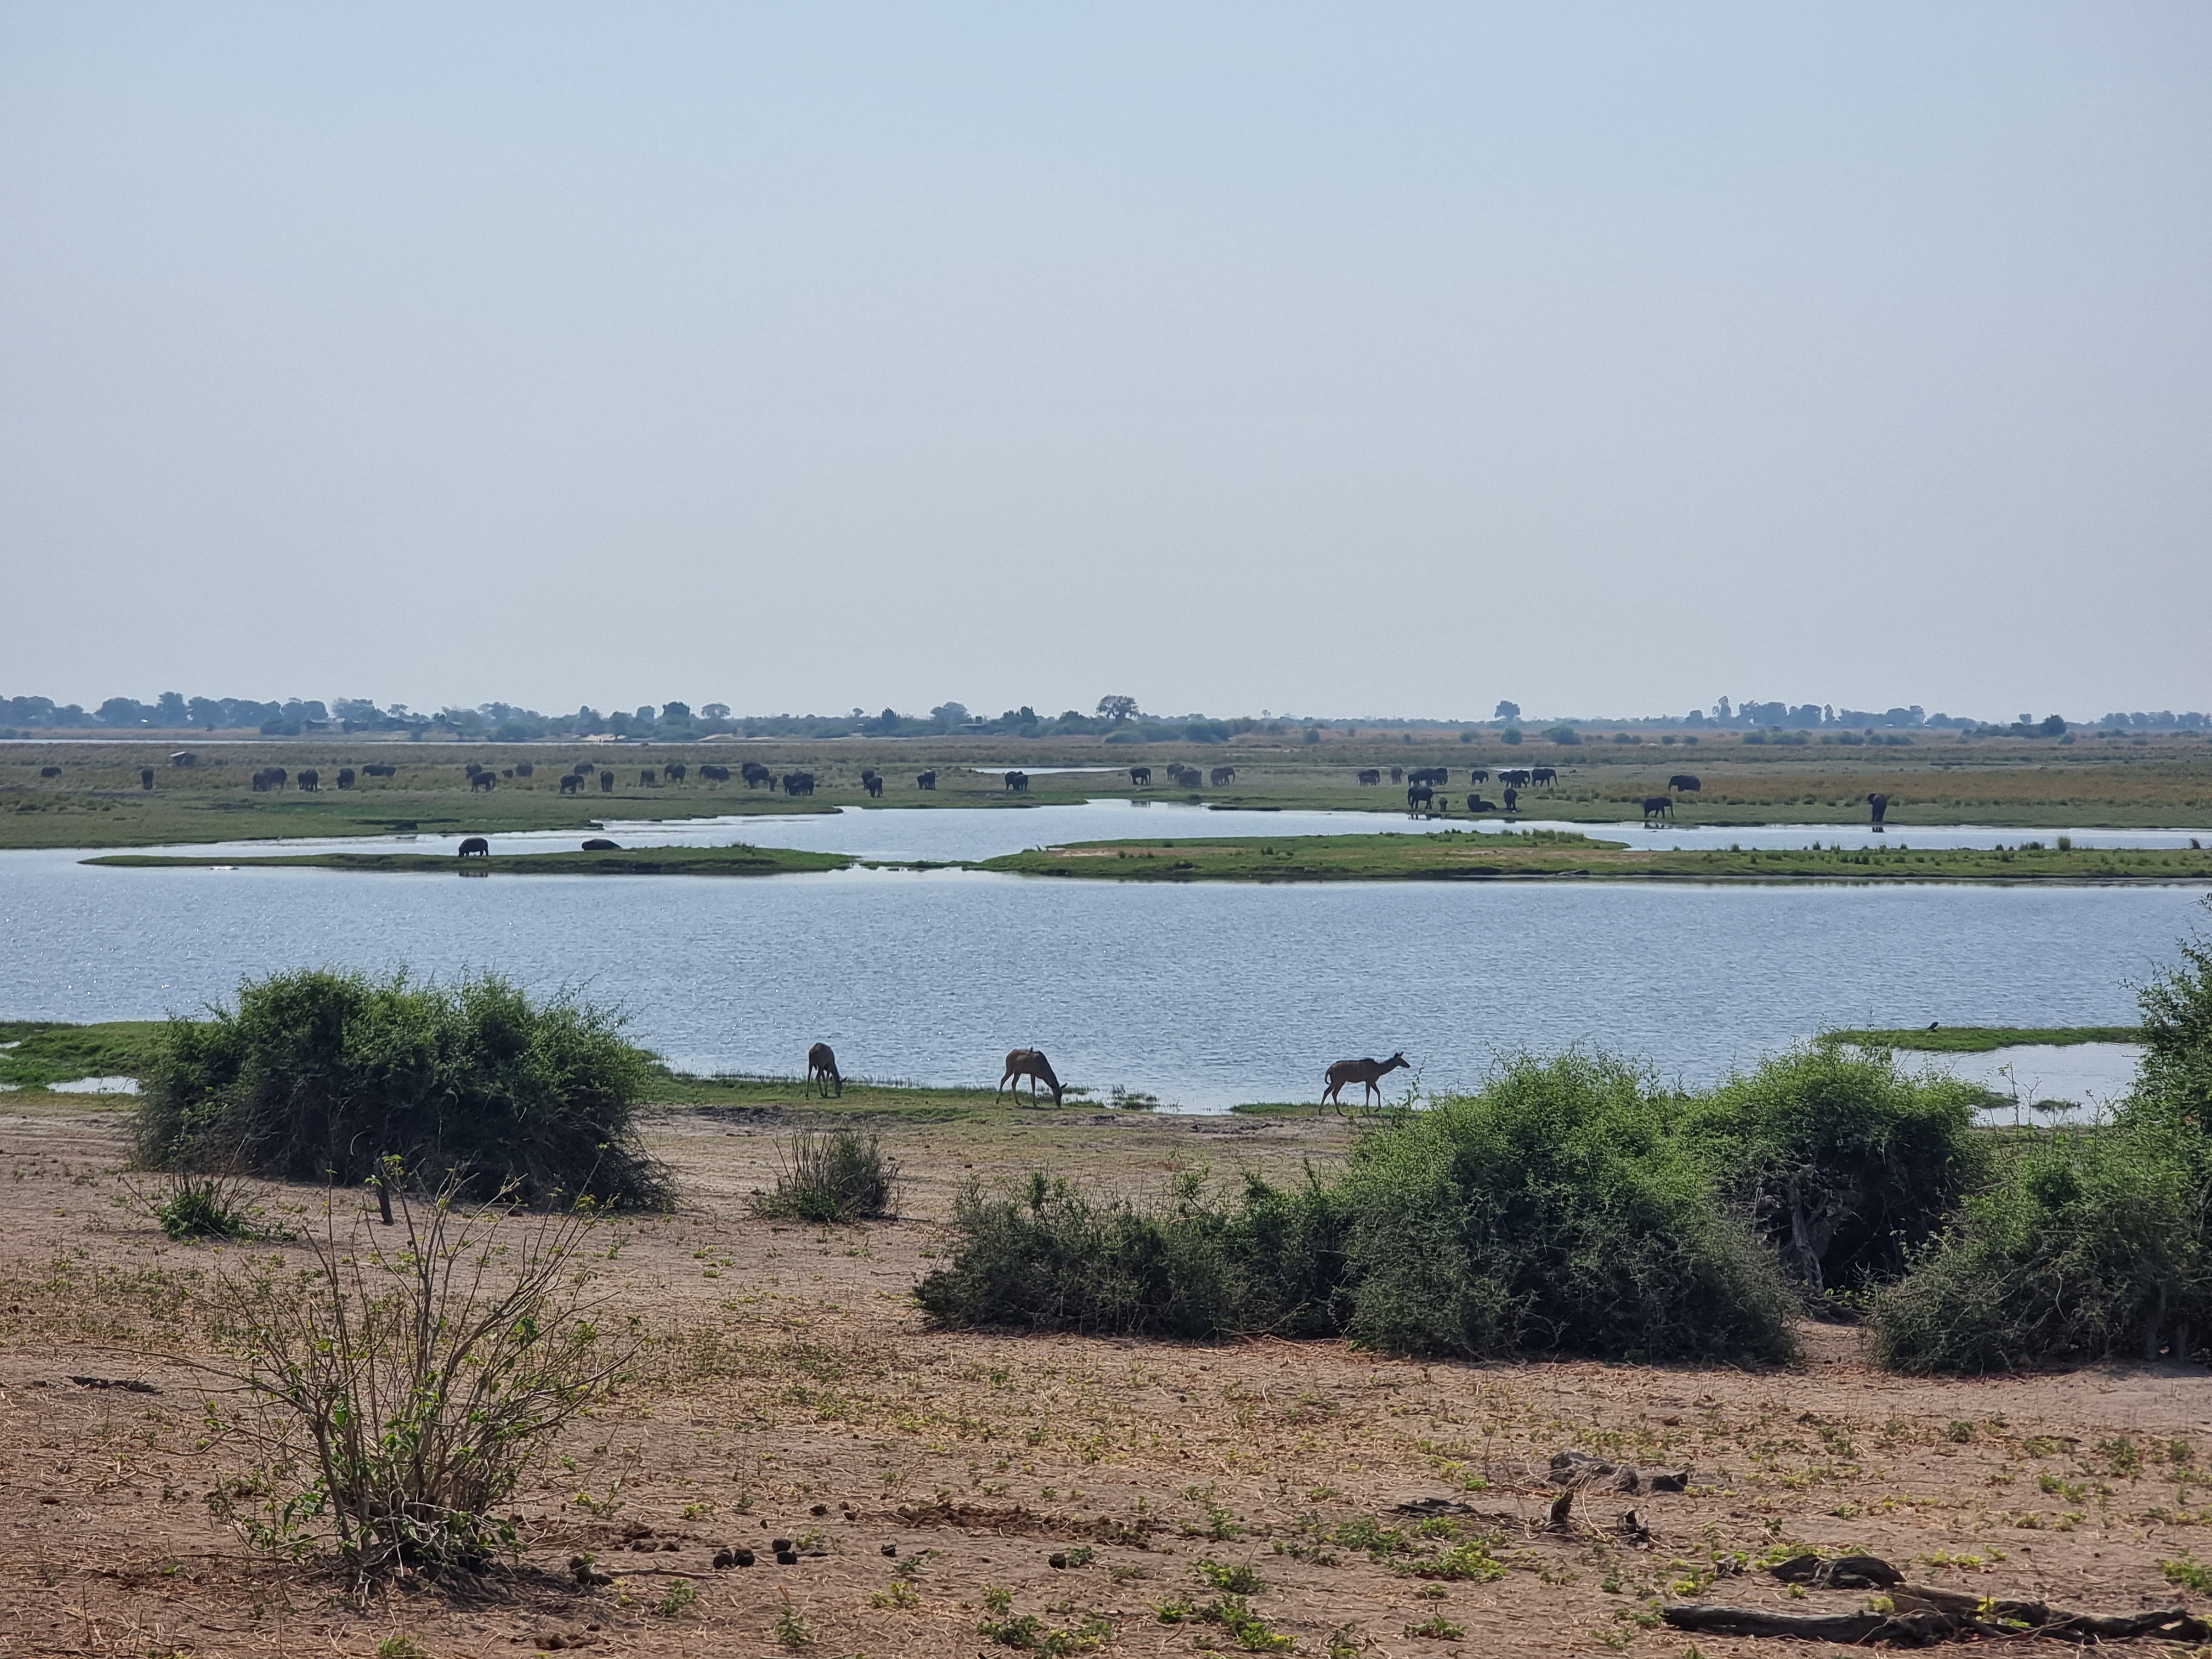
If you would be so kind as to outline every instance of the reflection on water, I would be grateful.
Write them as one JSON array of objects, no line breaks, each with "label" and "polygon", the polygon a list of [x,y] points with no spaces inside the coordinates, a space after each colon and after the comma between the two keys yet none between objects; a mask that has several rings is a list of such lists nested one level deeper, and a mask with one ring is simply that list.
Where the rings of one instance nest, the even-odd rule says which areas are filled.
[{"label": "reflection on water", "polygon": [[[1036,881],[957,872],[868,872],[777,878],[489,878],[301,872],[94,870],[65,854],[0,854],[0,1015],[76,1020],[149,1017],[227,997],[241,976],[302,963],[501,969],[541,990],[571,983],[630,1010],[636,1035],[685,1068],[798,1072],[811,1041],[831,1041],[848,1073],[990,1084],[1007,1048],[1040,1046],[1071,1082],[1140,1088],[1189,1108],[1316,1096],[1329,1060],[1405,1048],[1429,1087],[1469,1080],[1501,1049],[1591,1042],[1648,1058],[1666,1073],[1697,1081],[1827,1025],[2123,1024],[2135,1016],[2127,983],[2156,969],[2194,917],[2190,889],[1719,888],[1534,883],[1492,885],[1152,886]],[[901,853],[942,845],[944,820],[1037,823],[1043,813],[942,811],[754,821],[816,846],[852,835]],[[1133,808],[1060,809],[1129,823]]]}]

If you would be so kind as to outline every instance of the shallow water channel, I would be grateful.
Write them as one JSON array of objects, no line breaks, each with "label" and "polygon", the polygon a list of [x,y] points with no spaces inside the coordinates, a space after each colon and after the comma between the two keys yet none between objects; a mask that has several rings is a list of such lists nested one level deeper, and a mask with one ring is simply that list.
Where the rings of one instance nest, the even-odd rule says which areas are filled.
[{"label": "shallow water channel", "polygon": [[[811,1041],[831,1041],[848,1073],[988,1085],[1007,1048],[1043,1047],[1069,1082],[1139,1089],[1196,1110],[1251,1100],[1315,1098],[1328,1060],[1404,1049],[1428,1087],[1466,1082],[1503,1050],[1600,1043],[1646,1059],[1668,1076],[1701,1081],[1827,1024],[2120,1024],[2135,1016],[2128,983],[2157,969],[2201,911],[2194,888],[1782,887],[1602,884],[1147,885],[1038,881],[963,872],[866,871],[769,878],[412,876],[329,871],[95,870],[74,852],[0,853],[0,1016],[81,1020],[148,1017],[225,997],[240,977],[296,964],[500,969],[540,990],[571,984],[629,1010],[638,1037],[685,1069],[795,1073]],[[912,859],[975,858],[1030,845],[1132,834],[1287,834],[1427,826],[1389,815],[1233,812],[1103,803],[1075,808],[909,810],[606,827],[628,845],[744,841]],[[1652,833],[1661,845],[1854,843],[1841,825]],[[2065,1062],[2072,1098],[2124,1086],[2124,1049]],[[1962,830],[1889,835],[1920,846],[2010,844],[2033,834]],[[574,845],[564,834],[495,838],[501,850]],[[2172,844],[2187,834],[2109,832],[2112,845]],[[2033,1050],[2039,1082],[2066,1051]],[[2025,1100],[2063,1093],[2020,1077]],[[1988,1057],[1964,1057],[1958,1068],[1982,1076]]]}]

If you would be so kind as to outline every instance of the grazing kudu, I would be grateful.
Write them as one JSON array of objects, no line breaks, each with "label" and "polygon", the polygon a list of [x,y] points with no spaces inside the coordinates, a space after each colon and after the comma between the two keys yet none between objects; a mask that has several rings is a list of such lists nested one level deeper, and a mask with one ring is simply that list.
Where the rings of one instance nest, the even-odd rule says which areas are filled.
[{"label": "grazing kudu", "polygon": [[472,856],[489,857],[490,854],[488,840],[481,836],[473,836],[464,839],[460,843],[458,849],[458,856],[465,859]]},{"label": "grazing kudu", "polygon": [[933,769],[917,775],[915,781],[916,787],[923,791],[934,792],[937,782],[937,774]]},{"label": "grazing kudu", "polygon": [[833,1051],[827,1043],[815,1042],[808,1051],[807,1087],[811,1092],[819,1079],[821,1094],[826,1097],[834,1087],[837,1095],[842,1098],[842,1079]]},{"label": "grazing kudu", "polygon": [[1401,1051],[1384,1062],[1370,1058],[1335,1062],[1326,1068],[1323,1104],[1334,1103],[1341,1108],[1340,1091],[1347,1083],[1358,1082],[1364,1085],[1363,1105],[1370,1092],[1379,1103],[1382,1097],[1378,1080],[1396,1069],[1410,1069],[1410,1064]]},{"label": "grazing kudu", "polygon": [[1032,1104],[1036,1100],[1040,1080],[1053,1093],[1056,1108],[1062,1104],[1062,1087],[1044,1054],[1034,1049],[1023,1048],[1010,1051],[1006,1057],[1000,1089],[1004,1091],[1012,1080],[1015,1098],[1018,1102],[1018,1084],[1021,1078],[1027,1077],[1032,1084]]},{"label": "grazing kudu", "polygon": [[1643,801],[1643,816],[1648,825],[1656,817],[1671,817],[1673,811],[1673,798],[1667,795],[1646,796]]}]

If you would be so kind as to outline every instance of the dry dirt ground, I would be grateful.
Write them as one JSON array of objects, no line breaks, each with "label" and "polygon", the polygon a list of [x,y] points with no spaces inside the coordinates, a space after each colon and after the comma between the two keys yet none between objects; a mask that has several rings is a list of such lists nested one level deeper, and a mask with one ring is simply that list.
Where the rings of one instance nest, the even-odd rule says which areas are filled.
[{"label": "dry dirt ground", "polygon": [[[129,1197],[116,1113],[78,1097],[15,1096],[0,1124],[9,1218],[0,1260],[0,1655],[495,1655],[568,1649],[612,1655],[971,1656],[1042,1651],[1683,1655],[1690,1644],[1651,1611],[1681,1595],[1797,1610],[1856,1610],[1863,1593],[1821,1589],[1796,1600],[1757,1565],[1789,1543],[1879,1553],[1923,1582],[2110,1613],[2194,1601],[2160,1565],[2212,1549],[2212,1380],[2195,1368],[2127,1367],[1990,1381],[1905,1381],[1869,1369],[1849,1330],[1808,1327],[1801,1364],[1770,1370],[1401,1361],[1334,1344],[1261,1340],[1223,1346],[930,1332],[910,1300],[959,1182],[1042,1166],[1141,1188],[1192,1163],[1288,1173],[1340,1150],[1340,1127],[1049,1114],[883,1129],[911,1177],[899,1220],[828,1231],[754,1219],[746,1195],[771,1179],[781,1123],[774,1114],[672,1111],[653,1130],[685,1195],[674,1215],[611,1224],[600,1267],[656,1337],[638,1380],[563,1440],[526,1486],[521,1568],[465,1584],[409,1586],[356,1601],[330,1566],[257,1553],[209,1504],[248,1474],[241,1446],[208,1434],[194,1372],[200,1290],[252,1252],[166,1242]],[[1548,1460],[1565,1448],[1692,1474],[1686,1492],[1583,1492],[1564,1533],[1541,1530],[1554,1494]],[[1698,1638],[1703,1655],[1796,1653],[1796,1643]],[[577,1586],[566,1564],[586,1553],[617,1577],[604,1588]],[[759,1549],[762,1565],[715,1571],[715,1550]],[[812,1553],[778,1567],[764,1547],[781,1536]],[[1650,1529],[1644,1546],[1617,1528],[1630,1508]],[[158,1393],[82,1385],[82,1376],[144,1382]],[[1437,1517],[1397,1507],[1427,1500],[1466,1506]],[[1472,1577],[1419,1577],[1455,1559]]]}]

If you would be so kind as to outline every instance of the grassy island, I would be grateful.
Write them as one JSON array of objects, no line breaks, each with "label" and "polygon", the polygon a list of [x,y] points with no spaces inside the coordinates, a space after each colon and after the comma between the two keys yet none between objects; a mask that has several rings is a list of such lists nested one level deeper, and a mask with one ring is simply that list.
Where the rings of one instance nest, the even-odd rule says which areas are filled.
[{"label": "grassy island", "polygon": [[735,845],[713,848],[654,848],[598,852],[576,851],[459,857],[454,853],[362,853],[338,851],[256,857],[213,857],[143,854],[112,854],[86,860],[88,864],[127,868],[312,868],[387,872],[464,874],[756,876],[842,870],[855,863],[848,855],[781,848]]},{"label": "grassy island", "polygon": [[1651,850],[1564,831],[1476,833],[1445,831],[1433,834],[1097,842],[1032,849],[986,860],[981,869],[1029,875],[1132,881],[1388,881],[1576,878],[1688,882],[2045,882],[2074,884],[2212,882],[2212,850],[2057,848],[2034,842],[1996,849],[1919,849],[1903,843],[1866,848]]}]

